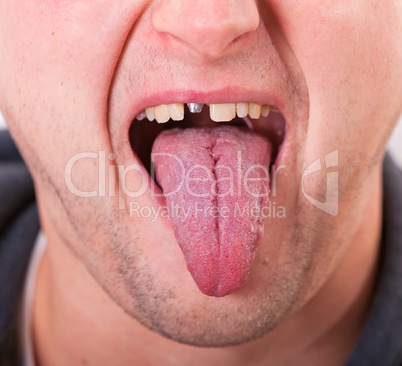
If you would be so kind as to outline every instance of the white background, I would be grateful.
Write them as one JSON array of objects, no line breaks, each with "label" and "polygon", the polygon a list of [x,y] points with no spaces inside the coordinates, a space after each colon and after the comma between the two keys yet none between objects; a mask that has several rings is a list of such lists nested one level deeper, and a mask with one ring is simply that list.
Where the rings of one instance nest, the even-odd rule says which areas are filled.
[{"label": "white background", "polygon": [[[389,149],[391,153],[402,169],[402,117],[401,117],[397,126],[389,142]],[[6,127],[6,125],[3,117],[0,112],[0,129]]]}]

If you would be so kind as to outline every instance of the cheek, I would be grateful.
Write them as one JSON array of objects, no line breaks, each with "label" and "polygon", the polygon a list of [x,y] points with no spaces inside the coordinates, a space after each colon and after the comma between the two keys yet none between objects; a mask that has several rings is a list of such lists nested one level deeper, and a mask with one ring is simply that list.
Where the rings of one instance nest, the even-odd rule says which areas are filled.
[{"label": "cheek", "polygon": [[[92,142],[98,147],[108,142],[107,133],[106,113],[109,86],[122,48],[133,23],[141,10],[140,5],[145,2],[127,2],[119,0],[87,1],[56,1],[21,0],[0,2],[0,45],[0,56],[1,64],[5,66],[0,72],[0,87],[8,92],[1,107],[5,109],[12,130],[18,129],[27,137],[36,136],[35,144],[46,149],[49,135],[63,136],[65,140],[70,140],[68,145],[61,140],[59,145],[49,153],[49,159],[58,154],[62,147],[75,149],[75,153],[82,146],[89,150]],[[96,129],[100,137],[97,142],[93,135]]]},{"label": "cheek", "polygon": [[[52,95],[60,86],[60,79],[81,81],[81,90],[89,86],[94,90],[108,85],[105,81],[113,71],[105,70],[114,68],[120,51],[124,44],[127,35],[140,10],[140,2],[135,2],[129,6],[122,0],[90,1],[75,1],[55,0],[51,1],[25,0],[0,2],[0,41],[2,46],[1,57],[12,81],[19,82],[24,85],[24,89],[35,89],[42,94]],[[51,82],[51,89],[41,87],[48,82]],[[110,72],[105,76],[106,71]]]},{"label": "cheek", "polygon": [[339,149],[351,159],[362,159],[362,162],[380,158],[393,125],[401,108],[402,64],[401,55],[402,13],[400,4],[392,1],[354,1],[336,0],[325,2],[315,0],[306,2],[278,1],[269,2],[305,76],[309,92],[310,104],[309,130],[304,159],[309,162],[335,149]]},{"label": "cheek", "polygon": [[386,2],[373,0],[369,1],[358,0],[354,1],[336,0],[325,2],[314,0],[306,4],[294,1],[275,1],[274,11],[289,43],[308,78],[309,87],[319,84],[324,90],[323,79],[327,82],[328,89],[336,82],[343,85],[352,79],[362,79],[365,83],[372,79],[371,84],[381,81],[391,65],[396,67],[400,50],[401,40],[399,36],[401,28],[401,7],[390,1]]},{"label": "cheek", "polygon": [[[110,151],[107,118],[107,101],[109,93],[109,86],[122,48],[127,36],[141,9],[139,5],[145,2],[127,2],[130,6],[122,0],[82,1],[69,1],[8,0],[0,2],[0,82],[0,94],[4,89],[8,93],[0,98],[0,108],[4,110],[12,132],[18,143],[22,153],[34,176],[38,188],[49,202],[58,202],[57,197],[52,196],[53,190],[66,199],[70,193],[66,190],[64,171],[67,161],[79,152]],[[88,187],[97,187],[97,168],[90,166],[81,174]],[[56,211],[62,211],[61,206],[55,206],[53,216],[57,218]],[[35,161],[32,152],[41,152]],[[53,186],[48,189],[47,180],[51,180]]]},{"label": "cheek", "polygon": [[[23,81],[23,85],[28,85],[27,89],[38,89],[42,94],[46,94],[43,85],[55,79],[59,82],[60,78],[74,78],[78,75],[82,75],[86,70],[99,64],[94,62],[99,53],[95,40],[99,33],[100,24],[95,24],[94,19],[99,23],[107,21],[106,15],[96,11],[94,6],[80,7],[80,3],[63,1],[15,1],[8,6],[6,19],[2,19],[2,40],[5,44],[4,58],[10,74],[17,78],[16,81]],[[48,94],[52,94],[55,89],[55,85],[52,89]],[[105,10],[106,6],[100,8]]]}]

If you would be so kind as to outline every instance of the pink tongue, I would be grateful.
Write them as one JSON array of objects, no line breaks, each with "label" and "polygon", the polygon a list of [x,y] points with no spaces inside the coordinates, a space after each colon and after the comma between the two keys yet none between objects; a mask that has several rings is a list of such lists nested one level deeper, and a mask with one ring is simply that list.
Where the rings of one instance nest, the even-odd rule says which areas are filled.
[{"label": "pink tongue", "polygon": [[256,248],[263,236],[263,208],[268,205],[269,182],[268,169],[271,157],[272,146],[267,139],[249,130],[230,126],[214,128],[197,128],[168,130],[161,133],[154,142],[153,155],[156,178],[163,190],[177,241],[184,255],[188,269],[200,290],[205,294],[220,297],[236,291],[246,283],[251,263],[254,258]]}]

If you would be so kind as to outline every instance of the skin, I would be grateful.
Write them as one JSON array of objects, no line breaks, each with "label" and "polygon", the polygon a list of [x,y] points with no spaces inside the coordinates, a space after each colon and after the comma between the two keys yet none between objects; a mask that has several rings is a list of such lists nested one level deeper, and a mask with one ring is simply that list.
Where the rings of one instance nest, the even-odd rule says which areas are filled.
[{"label": "skin", "polygon": [[[381,212],[381,165],[387,140],[401,112],[402,78],[402,5],[398,0],[264,1],[241,0],[230,2],[219,0],[191,1],[146,1],[110,0],[96,1],[29,0],[3,0],[0,5],[0,107],[34,179],[43,229],[49,242],[42,262],[36,289],[33,326],[37,359],[40,365],[214,364],[341,365],[346,359],[358,337],[372,293],[379,247]],[[205,102],[258,102],[275,101],[287,120],[288,131],[279,162],[287,167],[278,173],[275,203],[286,208],[286,218],[265,220],[265,232],[245,287],[231,295],[219,299],[201,294],[190,276],[168,220],[131,219],[127,208],[130,200],[145,205],[156,205],[149,192],[137,198],[125,197],[126,209],[118,209],[118,197],[79,198],[66,189],[64,170],[69,158],[83,151],[115,153],[117,158],[106,162],[112,167],[137,161],[128,143],[128,129],[133,117],[145,107],[165,103],[189,101],[188,97]],[[301,190],[302,172],[310,163],[338,149],[339,197],[338,216],[329,215],[308,203]],[[94,158],[74,166],[74,182],[84,190],[97,189],[98,167]],[[323,171],[307,177],[304,187],[310,196],[325,198],[326,176]],[[142,183],[140,175],[132,174],[126,179],[132,189]]]}]

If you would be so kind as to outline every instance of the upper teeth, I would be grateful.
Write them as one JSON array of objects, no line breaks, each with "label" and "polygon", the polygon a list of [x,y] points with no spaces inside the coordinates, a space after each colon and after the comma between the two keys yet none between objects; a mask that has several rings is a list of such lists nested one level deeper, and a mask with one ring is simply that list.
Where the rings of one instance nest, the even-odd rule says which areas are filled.
[{"label": "upper teeth", "polygon": [[191,113],[199,113],[201,112],[203,108],[203,104],[199,103],[187,103],[188,108]]},{"label": "upper teeth", "polygon": [[[235,118],[237,113],[237,117],[244,118],[249,114],[250,118],[257,119],[261,116],[267,117],[271,111],[278,112],[275,108],[268,105],[262,105],[254,103],[226,103],[222,104],[209,104],[210,112],[210,118],[216,122],[230,121]],[[174,103],[172,104],[162,104],[154,107],[150,107],[139,113],[136,118],[138,120],[143,120],[145,117],[152,122],[154,119],[159,123],[164,123],[171,119],[177,121],[184,119],[184,103]],[[203,107],[203,104],[197,103],[187,103],[188,108],[191,113],[200,113]]]}]

